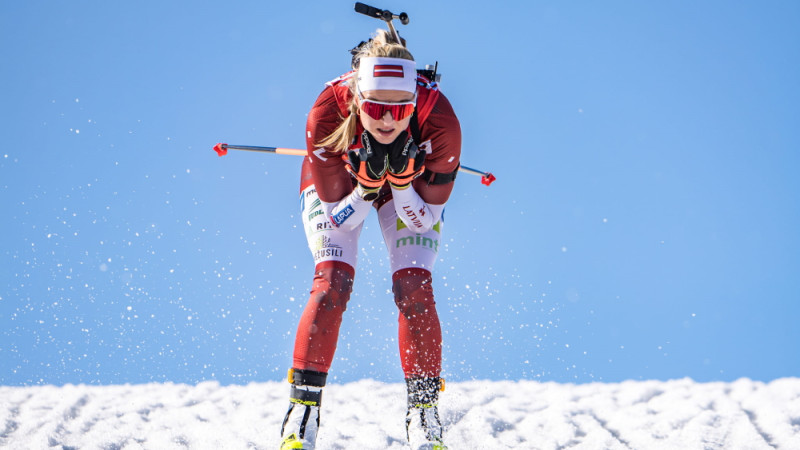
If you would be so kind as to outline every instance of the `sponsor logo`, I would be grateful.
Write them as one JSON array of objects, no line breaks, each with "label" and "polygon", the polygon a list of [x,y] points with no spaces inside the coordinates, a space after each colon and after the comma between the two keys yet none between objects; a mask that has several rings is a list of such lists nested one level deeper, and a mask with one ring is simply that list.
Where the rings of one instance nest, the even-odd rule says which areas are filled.
[{"label": "sponsor logo", "polygon": [[334,257],[341,258],[343,253],[342,248],[326,248],[315,251],[313,256],[316,261],[322,258],[329,257]]},{"label": "sponsor logo", "polygon": [[315,260],[328,257],[342,257],[343,253],[343,249],[339,246],[332,243],[329,237],[323,235],[318,238],[315,243],[315,249],[313,253],[313,256]]},{"label": "sponsor logo", "polygon": [[335,229],[333,225],[330,221],[322,221],[315,223],[309,223],[306,229],[308,235]]},{"label": "sponsor logo", "polygon": [[[405,213],[407,218],[410,220],[413,225],[419,228],[424,228],[422,223],[415,212],[408,206],[405,206],[402,208]],[[420,212],[420,216],[424,216],[424,208],[419,211]]]},{"label": "sponsor logo", "polygon": [[379,64],[374,66],[373,73],[373,77],[377,78],[380,77],[394,77],[403,78],[404,74],[403,65],[389,65],[385,64],[383,65]]},{"label": "sponsor logo", "polygon": [[[316,217],[325,213],[321,208],[321,202],[319,198],[314,199],[308,206],[308,210],[312,211],[308,214],[308,220],[311,221],[315,217]],[[303,202],[304,204],[304,199]]]},{"label": "sponsor logo", "polygon": [[331,216],[332,222],[337,226],[339,226],[345,222],[355,211],[352,205],[347,205],[343,210],[336,214]]},{"label": "sponsor logo", "polygon": [[304,193],[301,193],[300,198],[300,210],[303,211],[305,210],[305,199],[310,196],[314,195],[316,193],[316,189],[312,187]]},{"label": "sponsor logo", "polygon": [[419,234],[417,234],[414,236],[403,237],[396,240],[396,248],[398,248],[409,245],[414,246],[419,246],[430,249],[438,253],[438,240],[426,237]]},{"label": "sponsor logo", "polygon": [[325,221],[327,222],[321,222],[316,224],[316,229],[315,231],[319,232],[321,231],[333,229],[333,227],[332,223]]}]

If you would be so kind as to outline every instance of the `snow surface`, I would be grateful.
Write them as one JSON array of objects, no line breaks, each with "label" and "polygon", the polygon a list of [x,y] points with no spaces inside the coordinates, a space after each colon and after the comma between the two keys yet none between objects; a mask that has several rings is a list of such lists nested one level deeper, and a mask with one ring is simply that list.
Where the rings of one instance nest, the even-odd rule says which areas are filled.
[{"label": "snow surface", "polygon": [[[718,449],[800,449],[800,378],[785,378],[766,383],[742,379],[732,382],[697,383],[689,379],[666,381],[633,381],[574,385],[528,381],[473,381],[448,384],[440,404],[446,428],[446,439],[450,449]],[[72,448],[133,449],[277,449],[278,432],[287,404],[288,384],[272,382],[222,386],[212,381],[196,385],[162,384],[94,386],[81,385],[18,387],[0,387],[0,447],[13,449]],[[322,427],[318,442],[318,449],[404,449],[405,385],[365,380],[359,382],[328,386],[323,399]]]}]

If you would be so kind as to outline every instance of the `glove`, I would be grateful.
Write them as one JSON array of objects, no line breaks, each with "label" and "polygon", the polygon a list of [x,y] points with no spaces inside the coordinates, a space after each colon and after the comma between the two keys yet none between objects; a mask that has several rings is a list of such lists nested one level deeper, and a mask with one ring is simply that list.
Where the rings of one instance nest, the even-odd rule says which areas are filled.
[{"label": "glove", "polygon": [[388,164],[387,179],[394,188],[403,189],[407,188],[414,179],[423,173],[424,169],[424,161],[426,156],[426,152],[420,150],[406,131],[403,131],[393,143],[389,144],[388,155]]},{"label": "glove", "polygon": [[348,172],[357,180],[362,196],[366,200],[374,200],[385,181],[388,162],[387,150],[386,146],[379,143],[365,130],[361,136],[362,147],[358,149],[348,151],[346,157],[349,162],[345,167]]}]

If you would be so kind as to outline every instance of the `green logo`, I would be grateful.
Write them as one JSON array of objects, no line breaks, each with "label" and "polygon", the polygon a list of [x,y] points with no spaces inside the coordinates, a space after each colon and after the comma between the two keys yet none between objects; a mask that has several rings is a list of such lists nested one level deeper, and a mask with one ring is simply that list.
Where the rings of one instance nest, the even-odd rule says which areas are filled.
[{"label": "green logo", "polygon": [[308,210],[312,212],[308,215],[308,220],[310,221],[315,217],[324,214],[324,213],[325,212],[320,209],[321,205],[321,201],[317,198],[309,205]]},{"label": "green logo", "polygon": [[428,248],[438,253],[438,240],[426,237],[419,234],[414,235],[416,236],[411,236],[399,238],[396,242],[396,248],[398,248],[409,245],[416,246],[420,246]]}]

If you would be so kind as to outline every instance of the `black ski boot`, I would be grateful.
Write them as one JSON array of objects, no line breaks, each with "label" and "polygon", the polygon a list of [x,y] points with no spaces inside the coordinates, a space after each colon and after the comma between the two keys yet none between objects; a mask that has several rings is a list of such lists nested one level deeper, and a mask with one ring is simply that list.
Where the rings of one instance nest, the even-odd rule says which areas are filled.
[{"label": "black ski boot", "polygon": [[325,386],[327,374],[313,371],[290,369],[288,380],[292,385],[290,395],[290,405],[285,417],[281,430],[282,441],[280,450],[314,450],[320,423],[320,407],[323,387]]},{"label": "black ski boot", "polygon": [[438,398],[439,392],[444,390],[444,380],[438,377],[406,378],[408,397],[408,407],[406,419],[407,438],[412,450],[448,450],[443,441],[443,428],[438,411]]}]

